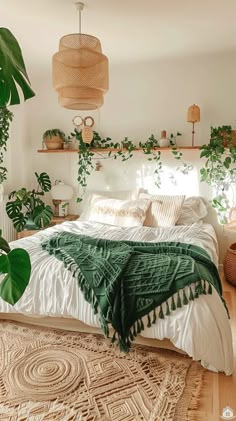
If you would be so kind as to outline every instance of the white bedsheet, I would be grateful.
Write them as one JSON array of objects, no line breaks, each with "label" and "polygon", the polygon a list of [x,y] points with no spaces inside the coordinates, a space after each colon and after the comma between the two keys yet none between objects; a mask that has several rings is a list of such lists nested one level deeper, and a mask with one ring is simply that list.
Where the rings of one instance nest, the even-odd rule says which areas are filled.
[{"label": "white bedsheet", "polygon": [[[0,312],[9,313],[19,313],[30,316],[39,317],[45,316],[60,317],[73,317],[91,326],[99,327],[98,315],[94,315],[90,304],[85,301],[70,271],[66,270],[61,262],[41,249],[41,241],[57,231],[69,231],[102,238],[157,242],[155,241],[177,241],[194,244],[204,248],[216,264],[218,263],[218,253],[216,237],[213,227],[208,224],[195,224],[191,226],[177,226],[169,228],[151,228],[145,227],[121,228],[98,223],[82,221],[69,222],[47,229],[32,236],[11,243],[11,248],[23,247],[30,253],[32,265],[32,273],[30,282],[24,294],[15,306],[11,306],[0,299]],[[195,360],[201,360],[203,366],[216,371],[223,371],[229,375],[233,370],[233,357],[231,329],[226,311],[216,291],[213,289],[213,295],[204,295],[175,311],[163,320],[159,319],[157,323],[150,328],[145,328],[141,335],[145,337],[161,339],[166,338],[170,339],[173,344],[187,353]]]}]

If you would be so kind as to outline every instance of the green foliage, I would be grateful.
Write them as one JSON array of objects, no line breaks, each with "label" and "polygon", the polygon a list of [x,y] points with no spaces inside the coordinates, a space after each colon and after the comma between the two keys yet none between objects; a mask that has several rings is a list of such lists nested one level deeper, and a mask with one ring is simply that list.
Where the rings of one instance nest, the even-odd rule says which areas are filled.
[{"label": "green foliage", "polygon": [[[20,47],[16,39],[8,29],[4,28],[0,28],[0,184],[7,179],[7,168],[3,166],[4,153],[7,149],[7,142],[9,138],[9,127],[14,115],[7,109],[7,105],[21,104],[20,97],[16,86],[21,88],[25,101],[35,95],[31,88]],[[28,253],[22,249],[16,249],[11,251],[9,245],[2,237],[2,233],[0,229],[0,275],[4,275],[0,285],[0,295],[2,299],[13,305],[17,302],[24,292],[29,281],[31,269],[30,259]]]},{"label": "green foliage", "polygon": [[[93,139],[90,144],[83,142],[81,130],[80,132],[76,129],[71,134],[78,142],[78,178],[77,178],[79,185],[82,189],[82,193],[80,197],[77,198],[77,202],[81,202],[87,186],[87,179],[94,169],[93,161],[97,155],[101,155],[101,152],[95,150],[97,149],[103,150],[102,155],[102,159],[110,158],[115,159],[121,159],[122,162],[126,161],[133,157],[133,152],[136,148],[134,143],[126,137],[124,139],[121,143],[113,143],[110,137],[102,138],[95,130],[93,133]],[[140,142],[139,146],[147,157],[148,161],[153,161],[155,164],[154,176],[155,174],[155,183],[159,188],[161,183],[160,175],[162,171],[161,153],[159,149],[159,142],[152,134],[146,142]],[[172,148],[176,154],[176,137],[182,135],[178,131],[175,136],[171,133]],[[185,164],[182,159],[182,164],[185,165],[185,174],[193,168],[189,165]],[[177,153],[182,155],[183,155],[179,152]]]},{"label": "green foliage", "polygon": [[119,143],[113,143],[110,137],[102,138],[97,131],[93,131],[93,139],[90,144],[84,142],[82,138],[82,133],[76,129],[70,134],[78,141],[78,177],[77,179],[79,184],[82,189],[82,193],[80,197],[77,198],[77,202],[81,202],[87,186],[87,178],[92,172],[94,168],[93,162],[94,156],[100,154],[93,149],[102,149],[106,152],[107,149],[114,149],[107,152],[107,157],[105,157],[103,153],[103,159],[110,158],[116,159],[119,158],[124,162],[131,158],[133,156],[132,152],[135,148],[132,142],[125,138],[124,141],[126,150],[122,150]]},{"label": "green foliage", "polygon": [[28,76],[26,70],[21,50],[19,45],[16,39],[13,35],[8,29],[4,28],[0,28],[0,98],[0,106],[4,108],[7,104],[11,105],[20,104],[20,99],[18,91],[16,86],[19,86],[23,93],[25,101],[26,100],[34,96],[35,94],[31,88]]},{"label": "green foliage", "polygon": [[36,179],[37,177],[38,186],[36,190],[34,189],[29,192],[26,188],[22,188],[16,191],[11,192],[9,196],[10,202],[7,202],[6,207],[6,211],[9,218],[13,220],[13,224],[17,231],[21,231],[25,228],[32,229],[39,229],[48,226],[53,216],[53,212],[50,206],[44,204],[40,197],[51,190],[51,182],[49,176],[44,172],[40,174],[35,173]]},{"label": "green foliage", "polygon": [[55,136],[59,136],[63,141],[66,141],[66,137],[64,132],[62,130],[55,128],[57,129],[50,129],[44,132],[43,136],[43,140],[50,139]]},{"label": "green foliage", "polygon": [[7,108],[6,106],[0,106],[0,184],[4,182],[7,178],[7,168],[3,166],[4,156],[4,152],[8,151],[7,150],[7,143],[9,136],[9,132],[10,122],[12,121],[13,115]]},{"label": "green foliage", "polygon": [[[31,270],[31,265],[29,256],[27,252],[23,249],[18,248],[16,249],[10,250],[9,245],[7,251],[5,245],[5,253],[0,255],[0,275],[5,275],[0,285],[0,294],[1,298],[10,304],[13,305],[20,299],[24,292],[29,282]],[[3,239],[0,236],[0,245]]]},{"label": "green foliage", "polygon": [[[232,184],[235,184],[236,180],[236,147],[232,145],[232,127],[228,125],[229,126],[211,127],[211,133],[209,145],[202,145],[200,157],[206,159],[204,167],[200,168],[201,181],[206,183],[213,187],[216,192],[216,196],[212,202],[212,206],[218,211],[216,212],[223,214],[220,216],[222,224],[227,222],[227,213],[230,207],[227,198],[226,194]],[[227,140],[227,147],[223,145],[223,141]]]}]

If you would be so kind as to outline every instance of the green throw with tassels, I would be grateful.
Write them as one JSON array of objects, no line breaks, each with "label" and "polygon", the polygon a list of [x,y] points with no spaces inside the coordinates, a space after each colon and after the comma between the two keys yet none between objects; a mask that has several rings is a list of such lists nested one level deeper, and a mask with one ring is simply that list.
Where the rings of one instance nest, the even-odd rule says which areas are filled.
[{"label": "green throw with tassels", "polygon": [[164,242],[152,243],[128,241],[117,241],[95,238],[63,232],[55,235],[43,243],[42,247],[64,263],[65,267],[72,272],[87,301],[91,304],[96,313],[99,308],[101,326],[106,336],[109,335],[109,323],[116,330],[112,340],[118,340],[120,347],[123,351],[128,351],[134,337],[144,329],[142,317],[147,315],[148,319],[147,327],[156,322],[157,317],[162,319],[176,309],[203,294],[212,294],[212,285],[220,296],[224,304],[220,278],[216,267],[208,255],[202,248],[187,244],[175,242]]}]

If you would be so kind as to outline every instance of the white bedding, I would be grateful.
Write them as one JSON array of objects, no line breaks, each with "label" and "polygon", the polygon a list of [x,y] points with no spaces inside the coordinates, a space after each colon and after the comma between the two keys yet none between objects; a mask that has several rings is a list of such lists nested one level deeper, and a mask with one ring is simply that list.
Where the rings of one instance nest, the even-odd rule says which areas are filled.
[{"label": "white bedding", "polygon": [[[80,320],[88,325],[99,327],[98,316],[93,314],[92,308],[84,299],[70,271],[66,270],[61,262],[41,249],[41,241],[57,231],[69,231],[102,238],[157,242],[155,241],[177,241],[194,244],[204,248],[216,264],[218,264],[218,253],[216,237],[213,227],[208,224],[196,224],[189,226],[178,226],[167,228],[153,228],[145,227],[123,228],[97,223],[82,221],[69,222],[47,229],[32,236],[11,243],[11,248],[23,247],[30,253],[32,265],[32,273],[30,282],[24,294],[15,306],[11,306],[0,299],[0,312],[7,313],[19,313],[33,317],[51,316],[56,317],[72,317]],[[158,319],[157,323],[150,328],[145,328],[141,335],[145,337],[161,339],[166,338],[170,339],[173,344],[184,351],[196,360],[201,360],[203,366],[215,371],[223,371],[228,375],[232,373],[233,367],[232,334],[226,311],[216,291],[213,289],[213,295],[204,295],[175,311],[169,316],[164,319]]]}]

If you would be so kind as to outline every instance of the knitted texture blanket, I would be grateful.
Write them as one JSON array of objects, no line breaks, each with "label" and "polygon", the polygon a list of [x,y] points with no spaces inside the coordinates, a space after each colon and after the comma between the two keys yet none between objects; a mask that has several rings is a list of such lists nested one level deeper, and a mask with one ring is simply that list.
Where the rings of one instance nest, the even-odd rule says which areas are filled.
[{"label": "knitted texture blanket", "polygon": [[164,318],[171,312],[197,298],[202,294],[212,294],[212,285],[216,290],[224,303],[220,278],[216,267],[204,249],[193,245],[175,242],[163,242],[153,243],[125,241],[118,241],[88,237],[71,233],[64,232],[54,235],[42,244],[42,248],[63,262],[66,268],[71,271],[83,293],[85,298],[92,306],[96,314],[99,310],[101,326],[106,336],[109,337],[109,323],[115,330],[112,341],[118,340],[121,350],[127,352],[136,335],[144,329],[144,324],[142,319],[146,314],[148,328],[160,318]]}]

